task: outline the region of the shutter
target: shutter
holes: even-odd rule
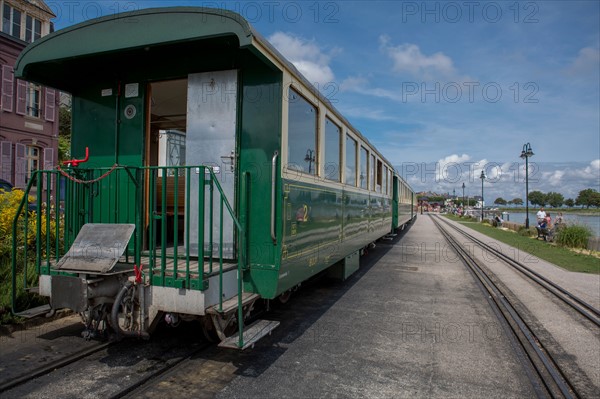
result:
[[[0,144],[0,178],[12,183],[12,142],[8,141],[2,141]]]
[[[26,111],[26,104],[27,86],[27,82],[17,79],[17,89],[16,108],[15,112],[20,115],[25,115]]]
[[[20,188],[25,188],[26,182],[26,159],[25,154],[26,146],[17,142],[15,145],[15,181],[14,186]]]
[[[13,68],[8,65],[2,65],[2,75],[1,94],[2,98],[1,102],[3,111],[12,112],[13,108],[12,104],[13,100],[13,93],[14,75]]]
[[[46,170],[52,170],[54,166],[54,149],[52,148],[45,148],[43,152],[44,161],[43,166],[44,164],[43,169]],[[54,174],[52,174],[51,177],[51,190],[54,186]],[[46,182],[47,180],[44,175],[43,184],[44,182],[44,189],[46,189]]]
[[[55,121],[55,107],[56,95],[54,89],[46,88],[45,99],[45,103],[44,114],[46,121],[53,122]]]

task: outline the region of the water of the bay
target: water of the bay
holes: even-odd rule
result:
[[[563,213],[563,220],[569,224],[583,224],[589,226],[596,236],[600,236],[600,215],[584,215],[569,213]],[[509,215],[509,221],[519,223],[525,224],[525,212],[512,212],[508,211]],[[531,226],[535,226],[536,222],[536,214],[529,212],[529,222]],[[557,214],[557,212],[550,212],[552,220],[554,221]]]

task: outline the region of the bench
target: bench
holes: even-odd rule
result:
[[[156,179],[156,185],[155,198],[156,208],[155,215],[159,216],[164,214],[166,217],[167,240],[170,241],[174,236],[174,226],[175,214],[177,210],[177,220],[178,226],[177,230],[178,236],[178,241],[182,241],[184,236],[185,214],[185,200],[186,196],[185,179],[185,175],[177,176],[178,182],[177,190],[178,194],[177,199],[177,205],[175,202],[175,176],[168,176],[164,178],[159,175]],[[166,197],[163,205],[162,189],[164,184],[166,184]],[[160,242],[161,221],[159,219],[157,241]]]
[[[164,211],[167,215],[171,216],[175,215],[175,176],[168,176],[164,178],[159,175],[156,179],[156,189],[155,193],[156,207],[156,213],[161,215]],[[178,176],[178,185],[177,189],[178,193],[177,202],[177,212],[179,216],[184,215],[185,209],[185,176]],[[166,199],[163,209],[162,194],[163,186],[165,179],[166,181]]]

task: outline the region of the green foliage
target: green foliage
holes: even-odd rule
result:
[[[547,203],[552,207],[557,208],[561,207],[562,206],[564,202],[564,198],[562,194],[555,192],[551,192],[547,193],[545,198]]]
[[[523,205],[524,201],[520,198],[515,198],[508,202],[510,203],[518,206]]]
[[[579,194],[576,199],[575,202],[576,205],[582,205],[588,208],[591,206],[596,207],[600,207],[600,193],[594,189],[589,188],[579,192]]]
[[[501,197],[498,197],[494,202],[494,204],[501,205],[506,205],[507,203],[508,202]]]
[[[61,106],[59,110],[59,137],[58,154],[58,158],[59,162],[71,158],[70,153],[71,141],[72,121],[72,117],[70,108],[65,107]]]
[[[13,222],[19,206],[25,196],[23,191],[16,189],[9,192],[0,191],[0,322],[5,322],[12,319],[10,312],[12,287],[12,264],[13,232]],[[34,263],[37,225],[37,219],[33,213],[28,214],[27,221],[24,213],[18,219],[16,240],[17,254],[16,262],[17,266],[17,308],[22,310],[40,304],[41,298],[36,295],[25,293],[23,281],[27,279],[27,286],[35,285],[37,278]],[[42,209],[41,240],[42,255],[46,257],[45,246],[46,239],[51,241],[51,251],[55,248],[56,221],[52,217],[49,226],[46,222],[46,209]],[[23,258],[27,247],[27,259]],[[23,212],[28,212],[26,205]]]
[[[571,198],[569,198],[565,200],[564,205],[565,205],[570,208],[574,206],[575,204],[574,200]]]
[[[569,249],[555,245],[551,245],[547,242],[530,238],[528,233],[523,229],[524,236],[500,229],[496,229],[477,223],[464,223],[462,220],[458,223],[463,223],[468,227],[507,244],[521,251],[529,253],[539,258],[543,259],[567,270],[571,271],[589,273],[600,274],[600,263],[596,257],[580,253],[576,253]]]
[[[544,207],[545,206],[547,202],[546,195],[540,191],[533,191],[528,194],[529,201],[533,206],[537,206],[538,205],[542,207]]]
[[[593,233],[589,227],[584,225],[571,225],[569,226],[561,227],[557,232],[555,239],[555,242],[559,245],[571,248],[587,248],[588,239],[592,237]]]
[[[532,227],[528,228],[524,227],[519,228],[518,232],[518,235],[526,237],[531,237],[537,234],[537,233],[536,229]]]

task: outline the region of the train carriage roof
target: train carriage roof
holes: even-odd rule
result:
[[[356,129],[347,120],[313,85],[239,14],[227,10],[198,7],[168,7],[145,9],[97,18],[62,29],[35,41],[23,50],[15,65],[15,73],[16,77],[64,90],[73,92],[76,86],[94,80],[93,70],[107,71],[102,69],[106,64],[99,66],[99,62],[118,63],[114,68],[124,68],[139,61],[140,52],[161,46],[166,47],[202,40],[221,40],[228,45],[248,49],[254,54],[276,69],[285,68],[311,91],[313,95],[328,106],[339,119],[363,140],[387,163],[392,164]],[[275,65],[269,60],[269,56],[280,64]],[[226,41],[231,39],[238,42],[233,44]]]
[[[248,23],[237,14],[224,10],[195,7],[162,8],[146,9],[93,19],[55,32],[42,38],[25,48],[15,64],[15,76],[60,88],[69,85],[69,72],[63,68],[83,59],[106,57],[117,52],[123,54],[138,49],[147,49],[164,44],[183,43],[197,40],[230,36],[237,38],[240,47],[250,47],[256,34]]]

